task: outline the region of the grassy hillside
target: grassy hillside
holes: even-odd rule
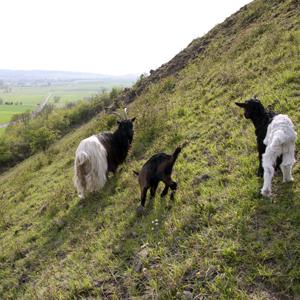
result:
[[[294,166],[295,183],[283,185],[279,173],[274,179],[274,194],[272,199],[264,199],[258,194],[263,181],[256,177],[257,155],[253,125],[245,119],[234,101],[245,99],[256,93],[266,105],[271,105],[276,110],[290,115],[296,125],[300,122],[299,98],[300,78],[300,9],[298,0],[274,1],[255,1],[228,19],[205,36],[206,47],[190,58],[172,75],[145,85],[142,92],[129,107],[130,115],[137,117],[133,147],[126,162],[116,176],[111,176],[104,190],[80,202],[72,185],[74,152],[80,140],[96,132],[115,129],[115,116],[100,114],[90,122],[66,136],[46,151],[32,157],[0,176],[0,299],[297,299],[300,295],[300,164]],[[159,151],[171,152],[177,145],[187,143],[178,160],[173,175],[179,186],[175,201],[159,199],[160,186],[154,202],[147,201],[146,216],[138,217],[135,212],[139,204],[139,187],[131,170],[140,168],[148,157]],[[192,42],[201,44],[201,39]]]

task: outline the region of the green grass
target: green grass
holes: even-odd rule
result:
[[[0,176],[0,299],[183,299],[190,293],[197,299],[284,299],[297,299],[300,295],[300,252],[299,243],[300,221],[300,165],[296,164],[293,171],[295,180],[294,184],[282,184],[279,173],[273,180],[274,193],[272,199],[264,199],[258,194],[263,181],[256,177],[257,155],[253,125],[243,117],[241,110],[233,103],[257,93],[266,105],[272,104],[276,110],[287,114],[299,125],[300,118],[298,90],[300,37],[299,10],[290,8],[295,1],[257,1],[235,16],[232,26],[219,26],[209,34],[212,40],[207,50],[192,62],[175,77],[170,77],[150,86],[129,108],[130,115],[137,117],[133,147],[126,162],[115,176],[111,176],[103,190],[80,202],[72,185],[74,152],[80,140],[94,133],[112,129],[114,117],[102,114],[56,143],[46,151],[28,159]],[[187,143],[178,159],[173,176],[178,183],[175,202],[159,199],[160,185],[156,198],[146,203],[146,216],[138,217],[135,212],[139,204],[139,188],[132,170],[139,169],[150,156],[159,151],[172,152],[177,145]],[[197,176],[209,174],[209,180],[197,182]]]
[[[24,112],[28,110],[32,110],[35,109],[35,106],[31,105],[0,105],[0,123],[5,123],[10,121],[12,115]]]

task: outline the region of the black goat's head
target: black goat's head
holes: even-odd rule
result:
[[[115,112],[113,113],[117,115],[122,119],[117,121],[118,125],[118,132],[121,133],[122,136],[126,137],[130,144],[132,143],[134,131],[133,128],[133,124],[136,118],[135,117],[130,119],[128,119],[127,110],[125,107],[124,113],[124,117],[123,117],[119,114]]]
[[[247,100],[243,103],[235,102],[236,105],[244,109],[244,114],[245,118],[249,119],[263,115],[265,113],[265,109],[259,99],[255,96],[254,97],[248,100]]]
[[[135,120],[135,118],[131,118],[133,119],[121,120],[123,121],[118,121],[118,130],[123,134],[121,135],[126,136],[130,144],[132,143],[134,131],[133,128],[133,123]]]

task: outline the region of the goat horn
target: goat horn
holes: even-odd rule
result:
[[[124,110],[124,113],[125,119],[128,119],[127,109],[128,110],[126,107]]]

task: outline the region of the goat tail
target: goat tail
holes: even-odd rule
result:
[[[177,147],[174,152],[172,156],[173,157],[173,161],[175,162],[182,149],[181,147]]]
[[[74,184],[78,191],[80,197],[84,198],[84,193],[86,189],[87,182],[86,181],[85,174],[84,165],[88,160],[89,162],[89,157],[87,153],[83,151],[80,151],[80,152],[76,154],[75,163],[75,169]]]
[[[80,166],[84,164],[88,159],[89,161],[89,157],[88,155],[85,151],[81,151],[77,154],[76,159],[76,164]]]
[[[137,176],[139,176],[139,172],[138,172],[134,170],[133,169],[133,173]]]

